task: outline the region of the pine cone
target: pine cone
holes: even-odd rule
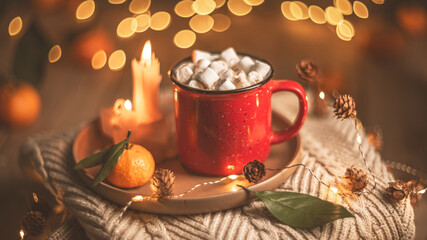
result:
[[[255,161],[248,162],[245,166],[244,164],[243,173],[244,175],[247,180],[251,183],[256,183],[260,181],[265,175],[266,173],[264,164],[257,160],[253,160]]]
[[[25,234],[36,236],[40,235],[43,231],[45,227],[45,219],[41,213],[37,211],[28,211],[23,217],[20,222],[21,228],[24,230]]]
[[[338,119],[339,118],[345,119],[351,117],[355,117],[356,115],[356,109],[355,111],[356,105],[354,99],[350,96],[346,94],[345,94],[336,99],[334,106],[335,109],[334,112]]]
[[[397,182],[389,182],[389,186],[386,190],[386,193],[389,199],[393,202],[398,202],[407,197],[410,191],[410,189],[408,188],[406,183],[400,180],[395,181]]]
[[[377,128],[371,129],[367,132],[369,141],[374,147],[377,151],[381,150],[383,145],[382,133],[381,129]]]
[[[418,192],[425,188],[423,186],[419,181],[414,180],[410,180],[412,181],[407,182],[407,186],[410,190],[411,188],[410,195],[410,199],[412,206],[417,206],[420,201],[423,195]]]
[[[307,81],[311,83],[315,82],[319,80],[319,73],[317,64],[309,60],[302,60],[297,66],[296,64],[296,69],[298,76],[302,79]]]
[[[168,169],[159,169],[154,172],[152,179],[152,188],[154,192],[154,195],[160,198],[173,196],[173,191],[172,189],[174,184],[175,178],[174,173]]]
[[[351,166],[351,168],[347,168],[345,175],[345,179],[346,179],[350,187],[352,192],[360,192],[367,186],[368,182],[367,178],[367,174],[364,173],[362,169],[359,169],[354,166]]]

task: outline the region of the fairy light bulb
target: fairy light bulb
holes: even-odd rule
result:
[[[127,111],[131,111],[132,109],[132,103],[128,98],[124,103],[124,107]]]
[[[322,90],[319,94],[319,96],[323,101],[325,97],[325,95],[323,91]]]

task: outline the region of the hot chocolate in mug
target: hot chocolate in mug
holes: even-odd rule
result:
[[[246,54],[239,53],[240,56],[247,56],[266,63],[270,66],[270,71],[265,79],[253,85],[233,90],[221,91],[203,90],[190,87],[178,81],[175,72],[180,65],[191,60],[191,58],[187,58],[174,65],[170,71],[170,78],[173,83],[176,131],[178,150],[182,163],[188,168],[201,173],[211,175],[222,175],[241,174],[245,164],[254,160],[265,161],[270,153],[270,145],[289,140],[297,134],[304,122],[307,111],[307,104],[305,92],[301,85],[293,81],[285,80],[272,80],[273,69],[268,62],[262,59]],[[275,132],[271,130],[271,100],[272,94],[280,91],[288,91],[294,93],[299,98],[299,112],[295,121],[292,126],[281,132]]]

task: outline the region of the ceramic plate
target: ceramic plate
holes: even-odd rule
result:
[[[141,202],[135,202],[130,205],[130,209],[146,212],[162,214],[190,214],[211,212],[233,208],[243,205],[249,201],[249,194],[236,185],[242,185],[258,191],[273,190],[286,180],[293,172],[295,168],[283,170],[273,171],[268,171],[262,181],[256,184],[250,184],[242,175],[234,180],[228,179],[216,184],[210,184],[204,185],[180,197],[176,197],[161,199],[145,199]],[[150,196],[152,191],[149,183],[137,188],[129,189],[123,189],[112,186],[106,180],[95,187],[91,187],[94,177],[99,169],[99,166],[82,171],[78,171],[79,175],[86,184],[95,192],[107,199],[119,205],[126,205],[135,195]],[[75,140],[73,147],[73,153],[75,161],[78,162],[91,154],[95,151],[104,148],[113,142],[103,135],[100,129],[99,121],[95,121],[82,129]],[[201,175],[185,168],[180,162],[179,157],[167,159],[155,167],[171,169],[175,174],[176,178],[173,190],[176,196],[190,189],[197,184],[215,181],[223,177]],[[270,154],[268,158],[265,162],[265,167],[273,169],[282,168],[299,162],[301,153],[301,141],[299,134],[288,142],[272,145]],[[273,130],[280,130],[289,125],[289,121],[281,116],[273,112]]]

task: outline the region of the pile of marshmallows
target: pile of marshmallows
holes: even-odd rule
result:
[[[230,47],[218,54],[212,54],[208,52],[194,49],[192,57],[193,62],[186,62],[179,66],[176,71],[176,80],[193,88],[208,90],[215,90],[224,91],[247,87],[255,84],[265,79],[268,75],[271,69],[270,65],[258,60],[255,60],[248,56],[238,56],[234,49]]]

